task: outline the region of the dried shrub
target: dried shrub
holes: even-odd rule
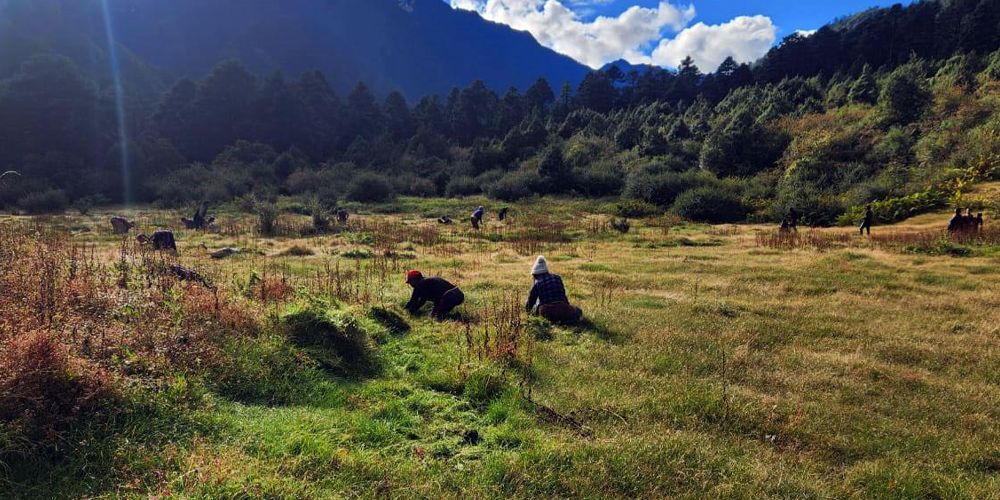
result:
[[[72,356],[65,347],[46,333],[34,332],[15,337],[0,349],[0,425],[7,428],[7,451],[0,442],[0,452],[28,453],[40,449],[54,451],[60,449],[70,431],[81,424],[102,417],[118,394],[108,376],[96,365]]]

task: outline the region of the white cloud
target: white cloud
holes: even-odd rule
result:
[[[726,57],[731,56],[739,62],[751,62],[763,56],[774,44],[777,29],[766,16],[738,17],[727,23],[716,25],[697,24],[687,27],[696,14],[694,6],[681,7],[662,0],[656,7],[646,8],[634,6],[616,17],[600,16],[588,22],[581,19],[588,6],[608,3],[612,0],[449,0],[452,7],[476,11],[486,19],[529,32],[542,44],[593,68],[598,68],[609,62],[624,59],[634,64],[654,64],[673,67],[690,54],[704,72],[714,71]],[[669,33],[677,33],[672,39],[665,36]]]
[[[680,32],[672,39],[662,39],[651,55],[652,62],[662,66],[677,66],[679,62],[689,55],[693,58],[698,67],[705,72],[713,72],[726,58],[731,56],[738,62],[751,62],[763,56],[774,44],[776,37],[776,27],[768,17],[759,15],[751,17],[744,16],[738,17],[727,23],[716,25],[707,25],[699,23]]]
[[[596,69],[609,62],[622,58],[634,63],[649,62],[645,52],[662,38],[665,30],[676,32],[684,28],[695,15],[694,6],[680,8],[662,0],[655,8],[633,6],[617,17],[600,16],[589,22],[584,22],[578,14],[558,0],[450,0],[452,7],[478,11],[485,19],[508,25],[515,29],[529,32],[542,44]]]

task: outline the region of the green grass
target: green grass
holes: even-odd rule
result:
[[[711,236],[707,226],[686,225],[668,233],[637,223],[629,235],[591,235],[580,231],[570,241],[550,243],[544,251],[590,322],[572,329],[531,323],[535,338],[529,402],[521,368],[471,362],[461,369],[463,325],[399,313],[409,293],[401,274],[410,267],[446,277],[467,292],[463,313],[473,315],[505,291],[527,292],[534,255],[517,253],[508,241],[471,236],[464,225],[438,229],[460,251],[452,256],[418,244],[373,303],[322,307],[322,321],[355,321],[369,337],[377,369],[356,372],[337,369],[336,359],[282,330],[282,317],[308,300],[295,296],[285,305],[270,305],[268,334],[227,345],[233,363],[203,377],[175,376],[167,386],[133,387],[120,420],[78,433],[60,457],[7,462],[0,470],[0,498],[544,498],[823,499],[1000,498],[1000,350],[996,349],[1000,279],[996,257],[893,253],[872,250],[778,251],[754,248],[753,235]],[[288,266],[304,277],[330,263],[349,271],[370,261],[328,251],[344,246],[374,255],[371,234],[343,234],[283,242],[273,249],[257,241],[271,264]],[[484,200],[404,200],[369,209],[407,224],[433,224],[422,213],[461,215]],[[546,211],[562,214],[600,210],[601,204],[549,199],[514,207],[515,217]],[[213,248],[221,236],[180,231],[181,261],[198,268],[214,265],[197,250],[201,242]],[[113,253],[115,239],[92,230],[75,236]],[[624,288],[602,299],[602,274],[613,274]],[[292,244],[317,250],[311,258],[279,255]],[[103,215],[63,221],[97,227]],[[242,277],[252,263],[231,259]],[[543,407],[567,418],[553,418]]]

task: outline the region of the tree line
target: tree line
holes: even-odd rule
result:
[[[557,91],[541,77],[528,88],[496,92],[481,81],[409,104],[398,91],[379,98],[362,82],[345,95],[338,95],[322,72],[314,70],[292,78],[278,72],[261,79],[238,61],[223,61],[202,79],[180,78],[155,102],[130,100],[125,115],[126,141],[121,141],[113,89],[87,78],[70,59],[48,53],[32,57],[0,85],[0,162],[25,174],[19,181],[0,184],[0,207],[29,211],[123,200],[127,191],[135,201],[177,206],[206,200],[220,202],[247,195],[381,201],[397,194],[420,196],[462,196],[482,193],[503,200],[551,194],[620,198],[645,204],[644,210],[671,209],[705,221],[780,218],[780,213],[795,205],[816,223],[827,223],[855,204],[915,192],[936,173],[930,161],[977,161],[972,158],[953,159],[928,144],[945,132],[929,117],[942,111],[934,104],[953,91],[969,97],[990,117],[990,101],[982,96],[1000,71],[997,31],[982,28],[998,15],[994,1],[924,2],[876,10],[835,23],[808,37],[793,34],[753,67],[730,59],[706,75],[688,57],[675,71],[653,67],[625,72],[615,65],[588,74],[578,85],[562,84]],[[860,119],[832,130],[822,143],[804,123],[853,113]],[[962,125],[971,130],[984,125],[974,121]],[[131,171],[126,186],[122,163]]]

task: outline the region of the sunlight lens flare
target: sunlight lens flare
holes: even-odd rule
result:
[[[111,73],[115,96],[115,101],[118,124],[118,136],[121,159],[121,181],[123,189],[123,200],[126,205],[130,205],[132,196],[130,163],[125,118],[124,93],[121,80],[121,74],[109,7],[107,0],[101,0],[108,48],[108,52],[111,68]]]

